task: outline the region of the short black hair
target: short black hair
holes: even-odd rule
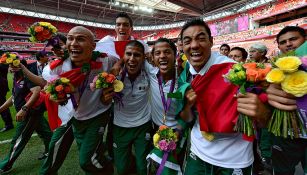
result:
[[[145,49],[143,44],[139,41],[135,40],[132,40],[130,41],[126,44],[125,49],[125,51],[127,47],[130,46],[141,48],[143,54],[145,54]]]
[[[284,27],[278,34],[277,33],[276,40],[279,45],[279,40],[280,36],[286,34],[288,32],[297,32],[302,36],[305,38],[306,37],[306,33],[304,29],[300,27],[296,26],[288,26]]]
[[[244,48],[240,47],[234,47],[229,51],[237,50],[241,51],[243,59],[247,59],[248,53],[247,52]]]
[[[174,42],[173,43],[170,39],[164,38],[160,38],[154,42],[154,46],[152,50],[152,53],[154,56],[155,46],[158,42],[159,43],[164,43],[164,42],[169,44],[169,45],[173,51],[175,56],[176,56],[177,52],[177,48]]]
[[[230,50],[230,46],[229,45],[224,43],[224,45],[223,43],[220,47],[221,50],[222,47],[226,47],[228,50],[229,52]]]
[[[194,19],[189,21],[185,23],[181,30],[180,35],[182,41],[183,39],[183,32],[188,28],[192,26],[203,26],[207,32],[207,33],[209,37],[209,39],[212,39],[211,32],[210,28],[209,27],[206,22],[205,23],[202,19],[198,18],[196,19]]]
[[[133,27],[133,22],[131,18],[128,14],[124,12],[119,12],[121,13],[118,13],[115,19],[115,23],[118,17],[119,18],[127,18],[129,21],[130,27]]]
[[[39,61],[41,58],[42,57],[47,56],[47,52],[43,50],[38,52],[37,52],[35,56],[37,58],[35,59]]]
[[[55,37],[62,41],[65,45],[66,44],[67,38],[63,33],[57,33],[57,35]],[[53,45],[53,48],[57,49],[61,49],[61,47],[59,43],[59,41],[57,44]]]

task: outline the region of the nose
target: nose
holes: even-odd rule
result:
[[[74,40],[71,40],[70,45],[77,45],[77,43],[76,39],[72,39]]]
[[[288,40],[287,40],[286,44],[288,47],[292,46],[292,41]]]
[[[193,49],[197,49],[199,46],[199,42],[197,40],[193,39],[191,42],[191,48]]]

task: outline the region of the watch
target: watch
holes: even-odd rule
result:
[[[28,112],[29,108],[28,107],[24,105],[24,107],[23,105],[21,109],[26,112]]]

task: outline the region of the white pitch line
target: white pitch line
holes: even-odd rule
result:
[[[3,144],[10,143],[12,140],[13,139],[10,139],[6,140],[0,141],[0,145]],[[36,132],[34,135],[33,133],[31,137],[37,136]]]

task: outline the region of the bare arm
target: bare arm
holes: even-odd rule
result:
[[[13,103],[12,96],[8,99],[7,100],[0,108],[0,113],[7,109],[8,108],[13,105]]]
[[[26,106],[29,110],[33,105],[37,100],[38,100],[41,88],[38,86],[36,86],[30,89],[30,90],[32,93],[31,97],[29,99],[24,106]],[[16,121],[23,121],[25,118],[28,111],[26,111],[22,109],[21,109],[17,112],[16,117]]]
[[[20,65],[23,72],[28,79],[35,84],[41,87],[42,89],[47,83],[48,82],[41,77],[34,74],[30,71],[23,65],[22,64]]]

